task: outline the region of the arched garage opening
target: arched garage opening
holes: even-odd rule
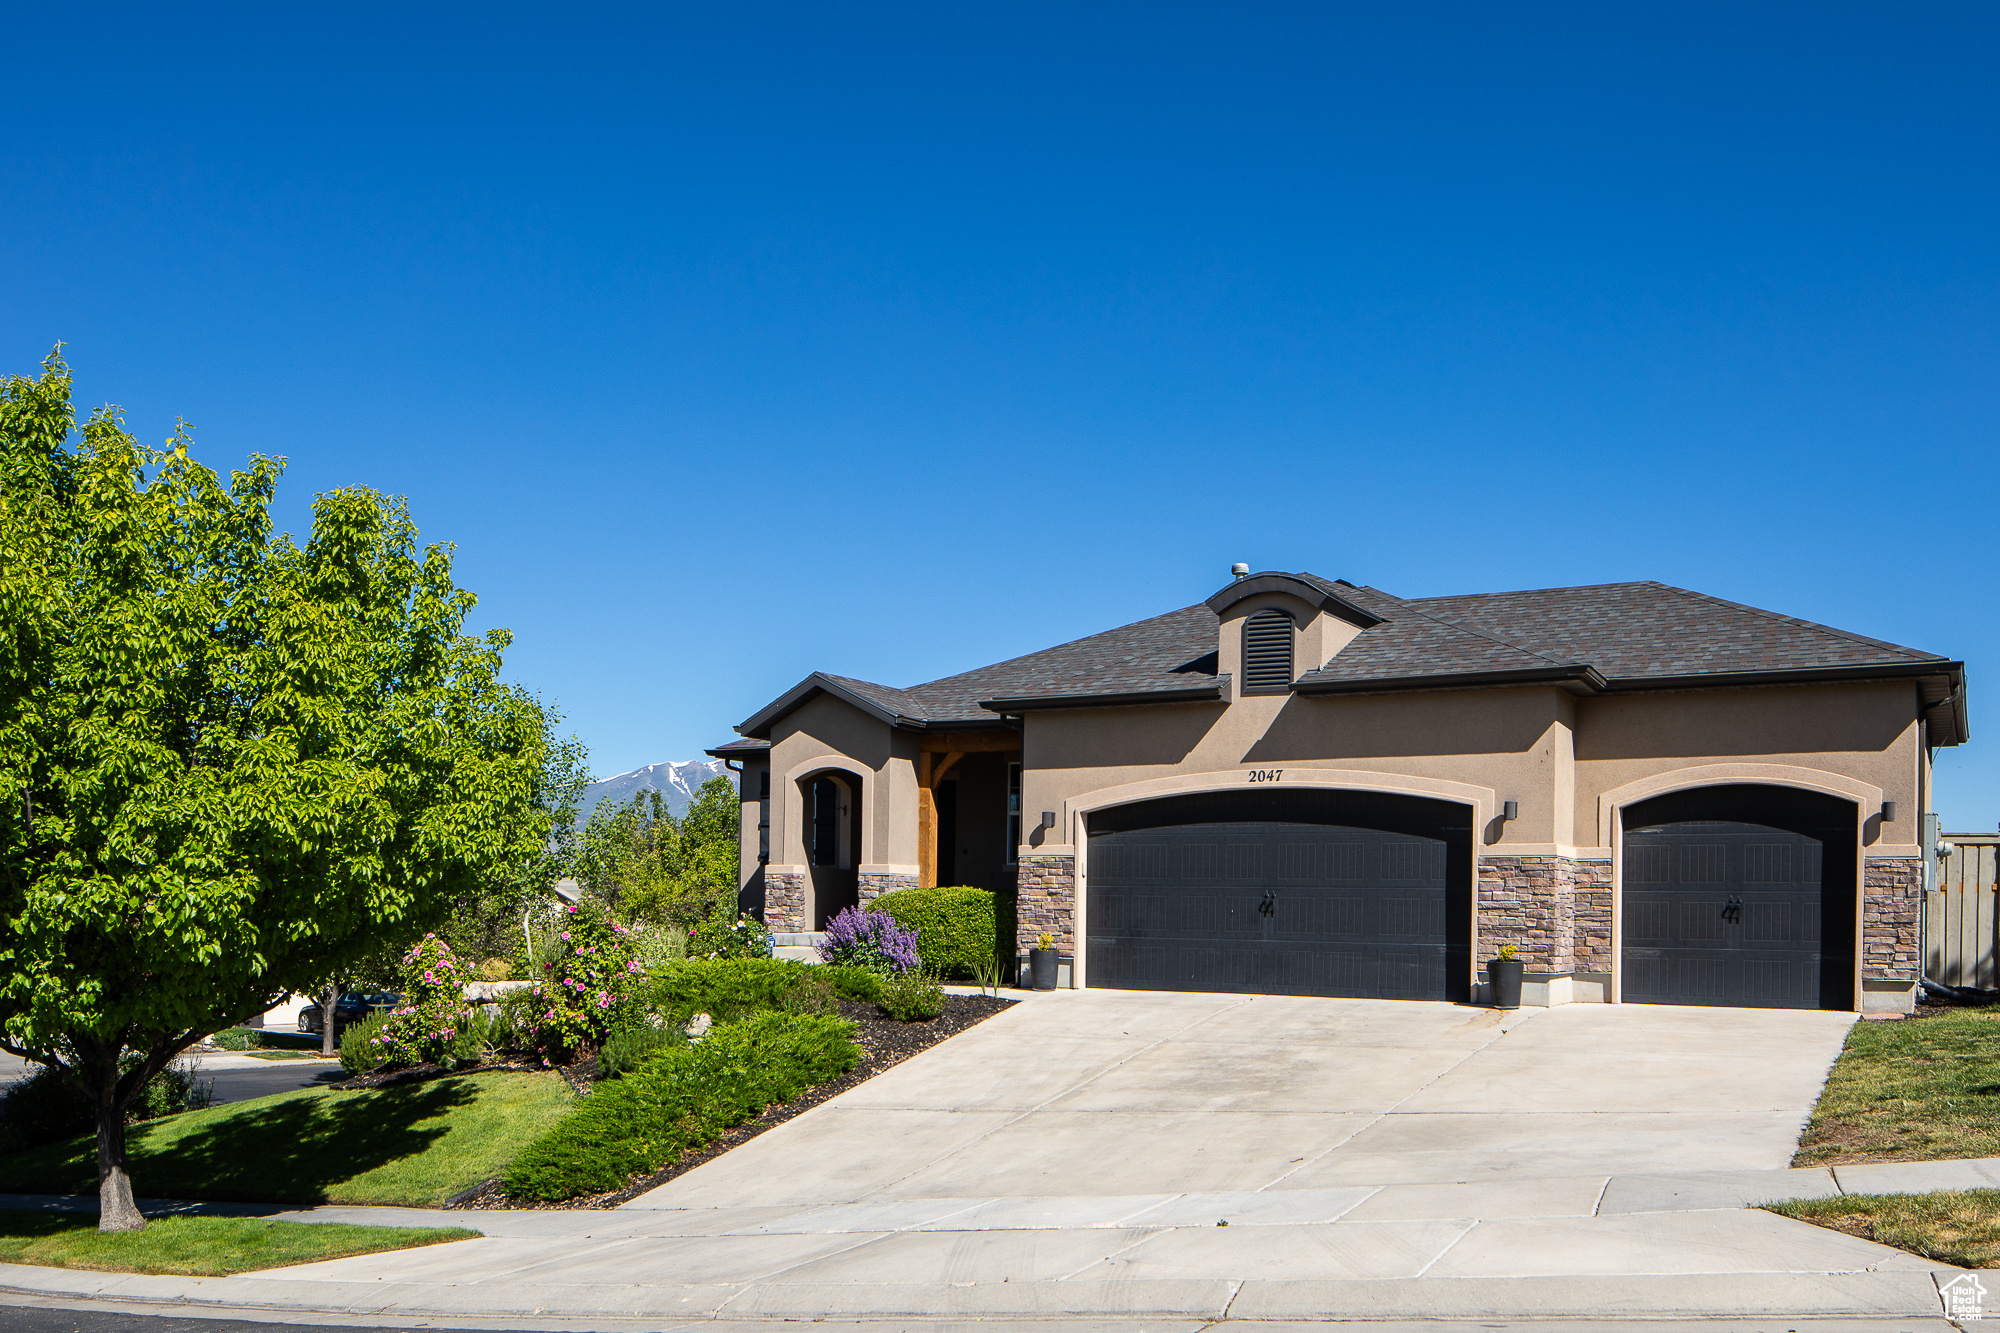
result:
[[[1780,1008],[1852,1009],[1856,883],[1856,807],[1852,802],[1814,792],[1763,785],[1723,785],[1672,793],[1627,806],[1622,813],[1622,997],[1626,1002]]]
[[[1470,985],[1472,844],[1470,807],[1442,801],[1364,791],[1296,790],[1197,793],[1108,808],[1088,815],[1085,939],[1089,985],[1114,988],[1421,999],[1467,999]]]

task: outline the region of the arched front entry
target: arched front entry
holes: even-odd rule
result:
[[[824,930],[827,921],[845,907],[855,906],[858,900],[858,859],[860,854],[862,822],[860,784],[847,772],[823,771],[801,778],[807,871],[809,878],[806,916],[813,930]]]
[[[1195,793],[1100,809],[1087,816],[1086,969],[1092,987],[1425,999],[1464,999],[1469,995],[1472,873],[1471,808],[1456,803],[1367,791],[1299,789]]]
[[[1856,883],[1856,806],[1839,798],[1793,788],[1742,784],[1705,787],[1660,796],[1623,808],[1621,996],[1626,1002],[1782,1008],[1852,1009]]]

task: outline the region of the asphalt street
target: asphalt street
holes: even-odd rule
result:
[[[213,1082],[215,1104],[238,1102],[341,1079],[346,1075],[339,1066],[295,1061],[247,1062],[239,1057],[220,1067],[215,1057],[203,1061],[200,1077]],[[27,1065],[18,1058],[0,1052],[0,1088],[24,1075]]]
[[[274,1333],[281,1328],[287,1333],[344,1333],[388,1333],[388,1330],[369,1330],[350,1325],[301,1324],[287,1323],[280,1325],[242,1320],[158,1315],[139,1315],[0,1306],[0,1333]],[[407,1333],[408,1325],[397,1333]]]

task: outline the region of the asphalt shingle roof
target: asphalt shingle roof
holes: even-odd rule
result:
[[[984,700],[1176,691],[1216,683],[1216,615],[1205,606],[1196,605],[979,669],[916,686],[904,692],[926,710],[924,716],[941,719],[992,715],[978,706]]]
[[[1537,651],[1563,662],[1590,662],[1608,678],[1637,678],[1946,660],[1936,655],[1656,582],[1638,582],[1573,588],[1430,598],[1413,603],[1427,612],[1532,645]]]
[[[1405,600],[1376,589],[1300,574],[1294,576],[1383,620],[1361,632],[1330,661],[1301,675],[1299,684],[1421,689],[1426,678],[1504,672],[1554,672],[1585,665],[1613,684],[1762,672],[1807,671],[1820,668],[1954,665],[1937,655],[1655,582],[1642,582]],[[1193,688],[1218,688],[1215,612],[1199,604],[1003,662],[903,689],[843,677],[819,676],[893,716],[926,725],[997,721],[984,702],[1034,700],[1044,705],[1107,695],[1183,694]]]

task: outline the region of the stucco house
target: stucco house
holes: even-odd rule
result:
[[[1653,582],[1411,599],[1302,572],[1238,575],[1204,602],[999,664],[904,689],[816,672],[736,728],[743,738],[709,752],[742,765],[744,895],[775,931],[817,930],[834,911],[897,887],[949,882],[1018,889],[1019,945],[1053,934],[1074,986],[1447,999],[1472,999],[1497,948],[1513,943],[1527,962],[1530,1002],[1654,1002],[1896,1011],[1914,1005],[1933,750],[1968,738],[1962,662]]]

